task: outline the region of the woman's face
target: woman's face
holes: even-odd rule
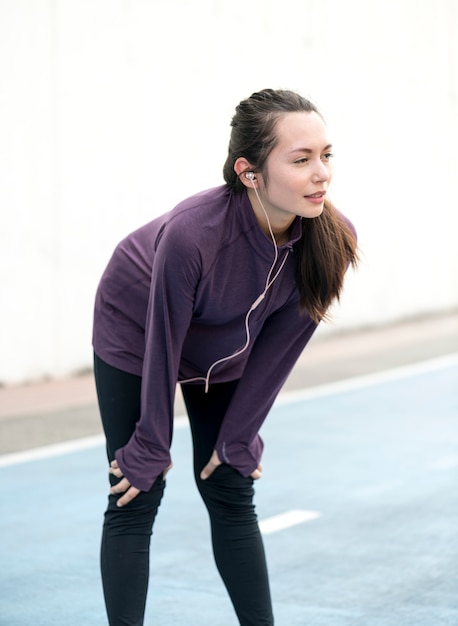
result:
[[[276,131],[278,142],[268,157],[266,164],[267,180],[258,172],[257,176],[261,198],[275,230],[287,229],[297,215],[311,219],[321,214],[332,174],[330,160],[332,156],[331,147],[324,122],[316,112],[295,112],[283,114],[277,122]]]

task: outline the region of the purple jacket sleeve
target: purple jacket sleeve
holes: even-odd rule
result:
[[[297,301],[277,312],[268,318],[254,345],[242,377],[224,419],[216,445],[216,450],[221,461],[232,466],[245,476],[249,476],[259,465],[263,444],[258,432],[276,397],[295,363],[316,329],[316,324],[305,314],[300,316]]]
[[[134,487],[144,491],[149,490],[155,480],[171,462],[170,453],[173,425],[173,407],[182,346],[191,320],[196,286],[200,275],[200,256],[193,243],[193,237],[183,238],[172,227],[159,243],[155,255],[145,333],[145,353],[142,377],[142,398],[141,417],[128,444],[116,452],[116,459],[124,475]]]

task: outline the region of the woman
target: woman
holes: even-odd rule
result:
[[[324,123],[314,104],[292,91],[263,90],[242,101],[236,109],[224,173],[225,185],[199,193],[128,236],[117,247],[100,283],[96,298],[94,328],[95,373],[100,410],[107,441],[111,489],[102,538],[101,567],[109,625],[142,625],[148,581],[150,536],[165,484],[165,475],[172,465],[169,451],[172,437],[174,395],[177,382],[181,384],[193,436],[195,481],[209,513],[216,564],[230,596],[240,624],[254,626],[274,624],[264,551],[253,503],[253,480],[260,478],[262,445],[258,432],[281,387],[332,301],[339,298],[347,266],[358,261],[354,230],[325,197],[331,180],[331,146]]]

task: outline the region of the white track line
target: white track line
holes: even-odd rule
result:
[[[333,383],[320,385],[307,389],[286,392],[279,395],[275,402],[275,406],[281,406],[314,398],[342,393],[359,389],[434,371],[458,365],[458,353],[453,353],[448,355],[428,360],[413,364],[390,369],[370,374],[354,377]]]
[[[8,466],[67,454],[105,445],[105,436],[101,434],[44,446],[7,454],[0,455],[0,468]],[[185,427],[189,424],[187,416],[177,416],[175,419],[175,429]]]
[[[3,467],[36,460],[58,456],[91,448],[101,446],[105,443],[105,439],[103,435],[94,436],[68,441],[32,449],[8,454],[0,456],[0,467]]]
[[[292,510],[284,513],[273,516],[260,521],[259,526],[262,534],[267,535],[289,528],[296,525],[316,519],[320,517],[321,513],[316,511],[300,510]]]
[[[354,390],[386,382],[458,365],[458,352],[452,354],[418,363],[367,375],[347,379],[334,383],[321,385],[305,390],[284,392],[276,399],[275,406],[281,406],[310,399]],[[3,467],[74,452],[103,445],[105,440],[103,435],[97,435],[9,454],[0,455],[0,467]],[[176,416],[175,421],[175,429],[188,426],[187,416]]]

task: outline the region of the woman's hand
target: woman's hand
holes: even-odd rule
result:
[[[201,480],[206,480],[216,469],[216,468],[222,464],[217,454],[216,450],[214,450],[209,462],[203,469],[200,475]],[[256,480],[262,477],[262,466],[258,464],[258,468],[252,472],[251,477]]]
[[[124,493],[122,497],[117,500],[117,506],[122,507],[132,501],[140,492],[140,490],[132,486],[128,480],[124,478],[121,470],[118,465],[117,461],[113,460],[110,465],[109,472],[111,474],[118,478],[123,478],[117,484],[110,489],[110,493],[113,495]]]
[[[129,481],[124,477],[121,470],[118,465],[117,461],[113,460],[110,465],[109,472],[111,474],[118,478],[122,478],[123,479],[109,490],[112,495],[123,493],[125,494],[117,500],[117,506],[122,507],[132,501],[140,492],[140,490],[131,485]],[[173,465],[174,464],[170,464],[163,473],[164,478]]]

